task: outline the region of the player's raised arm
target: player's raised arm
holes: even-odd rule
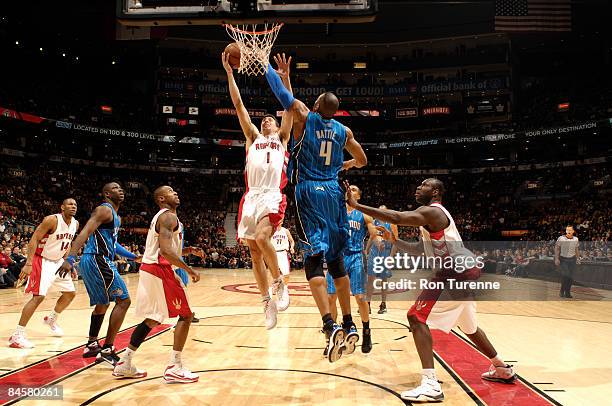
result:
[[[222,54],[222,62],[223,66],[226,71],[228,80],[228,85],[231,99],[237,114],[241,128],[247,140],[251,141],[256,138],[257,129],[251,120],[247,110],[242,101],[238,86],[237,85],[233,75],[233,69],[229,62],[229,54],[224,52]]]
[[[293,119],[295,124],[302,129],[307,118],[309,111],[308,107],[302,102],[294,97],[292,93],[284,84],[281,78],[276,70],[272,69],[270,65],[269,65],[265,75],[272,91],[285,110],[292,112]]]
[[[19,279],[22,279],[30,275],[32,271],[32,259],[40,242],[45,236],[45,235],[49,234],[55,230],[57,226],[57,217],[54,215],[49,215],[44,218],[42,222],[38,225],[33,234],[28,244],[28,251],[26,261],[24,266],[19,276]]]
[[[349,127],[345,127],[346,129],[346,141],[345,148],[353,158],[353,159],[344,162],[343,166],[343,170],[347,170],[353,167],[360,168],[367,165],[367,157],[364,152],[362,146],[358,143]]]
[[[170,264],[183,269],[191,275],[194,282],[198,282],[200,278],[199,275],[186,264],[175,250],[172,243],[173,233],[178,224],[178,220],[175,214],[169,212],[165,212],[158,218],[159,234],[159,241],[160,255],[164,257]]]
[[[277,67],[276,73],[281,77],[283,84],[288,91],[292,94],[292,90],[290,80],[290,71],[291,55],[288,59],[284,53],[282,55],[278,54],[273,57]],[[280,131],[280,139],[284,141],[288,140],[291,134],[291,129],[293,125],[293,113],[287,113],[282,116]]]

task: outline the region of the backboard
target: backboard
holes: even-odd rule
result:
[[[126,26],[160,26],[183,25],[206,25],[271,22],[276,21],[287,23],[353,23],[370,22],[374,20],[378,9],[378,0],[217,0],[118,0],[117,9],[118,22]]]

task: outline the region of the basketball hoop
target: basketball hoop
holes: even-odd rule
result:
[[[240,25],[224,24],[226,30],[238,45],[241,51],[240,58],[240,65],[238,69],[238,73],[245,73],[248,75],[264,75],[267,69],[269,62],[269,56],[274,43],[283,23],[264,23],[263,30],[257,31],[257,24]]]

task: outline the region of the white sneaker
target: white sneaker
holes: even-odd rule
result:
[[[199,381],[199,375],[192,372],[179,363],[180,364],[171,365],[167,366],[163,376],[164,380],[168,383],[193,383]]]
[[[440,383],[436,380],[430,379],[424,375],[421,382],[421,385],[414,389],[407,391],[401,392],[401,399],[408,400],[414,402],[440,402],[444,400],[444,395],[441,389]]]
[[[507,365],[498,367],[491,365],[488,371],[481,375],[482,379],[490,381],[499,382],[510,384],[516,380],[516,374],[513,370],[511,365]]]
[[[43,323],[47,325],[51,330],[53,336],[60,337],[61,337],[65,334],[64,333],[61,327],[57,324],[56,319],[52,318],[48,316],[44,316]]]
[[[276,326],[277,322],[277,313],[278,311],[276,302],[272,299],[271,299],[264,302],[265,325],[268,330],[272,329]]]
[[[276,295],[278,311],[286,311],[290,304],[290,299],[288,287],[281,278],[272,284],[271,292]]]
[[[27,339],[25,332],[23,333],[22,333],[14,332],[9,339],[9,347],[14,348],[27,349],[34,348],[34,344]]]
[[[117,364],[114,368],[112,374],[113,376],[121,378],[142,378],[147,376],[147,372],[139,369],[134,366],[130,361],[126,361],[122,359]]]

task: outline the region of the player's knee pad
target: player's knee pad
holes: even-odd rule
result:
[[[339,258],[335,260],[327,262],[328,270],[334,280],[342,277],[347,275],[347,273],[344,266],[344,261],[342,257]]]
[[[306,277],[308,281],[315,277],[325,277],[323,269],[323,260],[322,255],[315,255],[309,257],[305,259],[304,264],[305,271]]]

